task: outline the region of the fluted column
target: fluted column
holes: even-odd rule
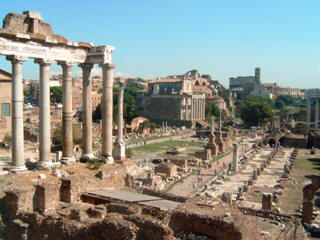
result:
[[[74,64],[67,62],[59,62],[58,65],[59,63],[62,67],[63,71],[63,109],[62,118],[63,140],[62,159],[61,157],[62,162],[68,164],[75,161],[73,154],[73,124],[72,119],[73,121],[72,99],[72,65]]]
[[[197,101],[198,108],[197,115],[198,113],[197,119],[200,120],[200,114],[201,116],[200,111],[201,111],[200,106],[200,98],[198,98]]]
[[[8,56],[7,60],[11,61],[12,65],[12,125],[12,166],[11,170],[14,172],[24,171],[26,170],[24,156],[24,138],[23,115],[23,87],[22,76],[23,62],[28,59],[23,57],[17,56]]]
[[[118,92],[118,134],[117,141],[115,145],[115,159],[119,161],[123,161],[125,158],[125,145],[123,139],[123,100],[124,90],[124,86],[121,82],[120,85],[121,85]]]
[[[194,118],[194,100],[195,99],[191,98],[191,119],[193,122]]]
[[[82,110],[82,115],[83,129],[82,127],[83,135],[83,142],[82,140],[83,148],[83,157],[88,158],[93,158],[92,145],[92,94],[91,90],[90,74],[93,67],[93,64],[89,63],[84,63],[79,65],[82,69],[83,79],[82,100],[83,107]]]
[[[107,163],[113,163],[112,150],[112,142],[113,120],[113,93],[114,69],[115,65],[107,63],[102,65],[103,71],[103,84],[102,107],[102,154],[105,158]]]
[[[205,117],[205,99],[202,99],[201,109],[202,109],[201,115],[201,119],[204,120],[205,119],[204,115]]]
[[[315,129],[318,129],[319,127],[318,122],[319,124],[319,98],[316,98],[315,111]]]
[[[236,172],[238,171],[238,156],[239,158],[238,154],[239,156],[238,151],[238,146],[235,142],[233,145],[233,171]]]
[[[34,61],[40,65],[40,123],[39,146],[39,159],[38,166],[41,168],[51,168],[53,165],[51,158],[51,135],[50,128],[51,130],[50,121],[50,65],[54,61],[50,61],[41,59],[37,59]]]
[[[310,129],[310,122],[311,106],[311,102],[310,98],[307,98],[306,114],[306,128],[309,129]]]

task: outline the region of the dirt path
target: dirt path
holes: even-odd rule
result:
[[[196,174],[192,174],[192,175],[183,180],[183,181],[184,182],[175,184],[171,190],[168,192],[170,193],[181,196],[189,197],[190,196],[197,191],[198,187],[198,175]],[[232,152],[229,152],[228,154],[220,159],[215,161],[212,163],[212,167],[209,169],[201,169],[201,172],[202,182],[206,182],[207,181],[213,177],[215,173],[215,169],[218,172],[222,171],[224,167],[222,166],[228,166],[228,164],[232,162]]]

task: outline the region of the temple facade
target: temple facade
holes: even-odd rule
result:
[[[94,65],[97,64],[102,68],[103,75],[102,114],[102,154],[106,160],[112,162],[112,127],[113,105],[113,95],[112,91],[114,76],[114,66],[112,63],[112,52],[116,49],[111,46],[94,46],[90,43],[80,42],[72,42],[62,36],[53,33],[50,25],[42,20],[41,14],[37,12],[26,11],[22,14],[8,13],[3,22],[3,26],[0,30],[0,55],[6,56],[6,59],[11,62],[12,68],[12,99],[11,103],[12,113],[12,171],[26,171],[24,153],[24,133],[23,110],[23,68],[24,62],[30,59],[34,59],[34,63],[39,65],[40,87],[40,110],[39,119],[40,123],[39,158],[39,167],[49,168],[53,165],[51,157],[50,114],[50,88],[49,84],[50,70],[50,65],[56,63],[60,65],[63,71],[62,81],[63,89],[63,112],[62,116],[63,134],[63,141],[62,162],[67,163],[74,162],[73,149],[72,120],[73,115],[72,106],[72,67],[77,65],[82,68],[83,80],[82,100],[83,108],[83,152],[84,156],[92,156],[92,106],[90,73]]]

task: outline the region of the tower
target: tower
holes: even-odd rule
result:
[[[255,69],[255,82],[259,84],[261,83],[260,74],[260,68],[258,67],[256,68]]]

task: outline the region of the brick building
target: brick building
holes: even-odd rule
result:
[[[11,111],[12,113],[11,104],[11,97],[12,79],[12,74],[0,69],[0,90],[1,88],[0,95],[0,140],[2,141],[3,137],[7,134],[11,134]]]

